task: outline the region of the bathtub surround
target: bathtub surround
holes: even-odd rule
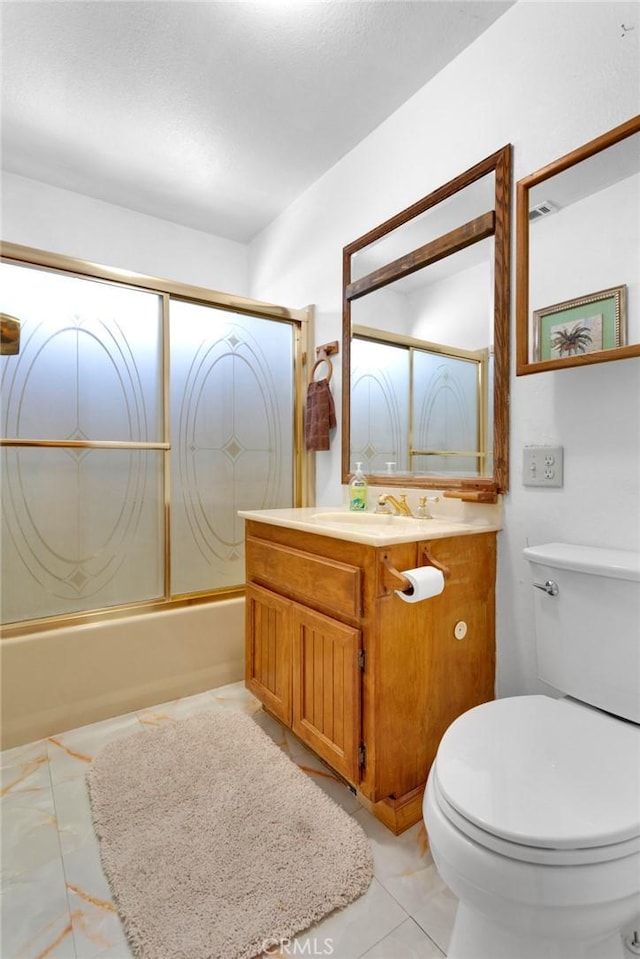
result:
[[[163,699],[218,685],[241,676],[243,560],[243,527],[234,514],[237,501],[290,505],[307,477],[295,454],[301,448],[302,416],[294,416],[295,383],[312,322],[312,308],[296,311],[139,276],[123,287],[121,272],[5,243],[0,287],[24,320],[23,336],[34,350],[2,370],[3,449],[2,616],[7,645],[3,657],[3,730],[5,747]],[[206,611],[166,618],[157,611],[211,602]]]
[[[2,640],[2,748],[7,749],[73,728],[239,680],[243,673],[244,600],[240,598],[108,620],[98,623],[48,630]]]

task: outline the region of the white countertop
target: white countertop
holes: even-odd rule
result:
[[[372,546],[380,547],[419,540],[468,535],[499,530],[501,525],[481,515],[472,520],[460,521],[442,517],[425,519],[370,512],[352,513],[344,506],[326,507],[285,508],[264,510],[245,510],[237,512],[240,517],[258,522],[309,532]]]

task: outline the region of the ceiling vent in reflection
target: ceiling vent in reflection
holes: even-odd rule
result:
[[[528,217],[530,222],[532,222],[556,212],[557,208],[552,202],[547,200],[530,209]]]

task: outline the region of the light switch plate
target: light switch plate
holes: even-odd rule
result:
[[[523,448],[523,485],[539,487],[563,487],[563,447],[539,446],[528,446]]]

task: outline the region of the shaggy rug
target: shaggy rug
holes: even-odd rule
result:
[[[291,937],[364,893],[373,879],[371,851],[362,828],[299,769],[249,717],[241,713],[221,709],[129,736],[108,745],[95,757],[87,776],[94,826],[100,841],[102,863],[131,947],[139,959],[251,959],[281,939]]]

